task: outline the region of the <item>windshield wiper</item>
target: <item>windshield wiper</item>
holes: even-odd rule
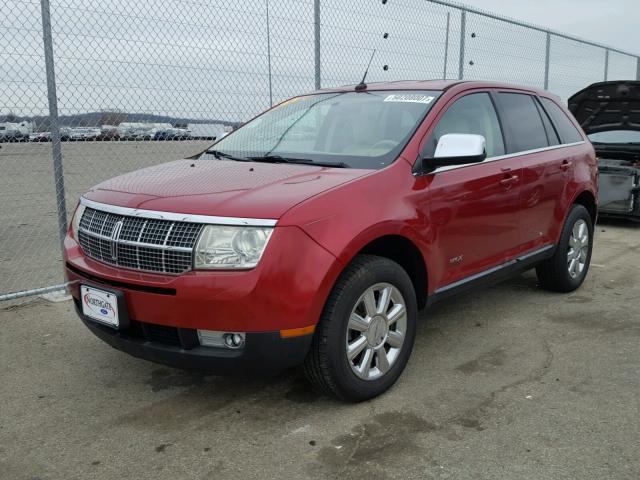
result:
[[[253,161],[250,159],[245,157],[235,156],[221,151],[215,150],[208,150],[204,153],[212,155],[218,160],[223,159],[246,162]]]
[[[310,159],[300,158],[285,157],[278,155],[267,155],[263,156],[256,156],[248,157],[249,160],[257,162],[272,163],[304,164],[309,165],[337,168],[350,168],[350,165],[344,162],[334,162],[314,161]]]

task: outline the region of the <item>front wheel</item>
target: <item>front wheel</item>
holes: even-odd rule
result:
[[[571,292],[580,287],[586,277],[589,267],[592,253],[594,228],[590,214],[584,206],[576,204],[572,208],[568,215],[557,247],[554,256],[538,265],[536,269],[538,279],[542,287],[551,291],[564,292]]]
[[[346,269],[337,281],[326,304],[304,367],[307,378],[317,387],[323,391],[348,401],[363,401],[379,395],[392,386],[404,370],[413,346],[417,311],[416,295],[411,281],[405,270],[398,264],[386,258],[368,255],[359,255]]]

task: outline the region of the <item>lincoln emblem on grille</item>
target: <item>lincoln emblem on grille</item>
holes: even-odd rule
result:
[[[117,261],[117,248],[118,244],[117,242],[119,238],[121,230],[123,226],[123,222],[120,220],[115,223],[112,233],[111,238],[112,241],[110,247],[110,253],[112,260]]]
[[[162,272],[169,274],[180,274],[191,269],[193,250],[204,224],[198,223],[174,221],[136,216],[125,216],[93,209],[87,207],[82,217],[78,233],[79,242],[85,254],[97,260],[111,265],[143,271]]]

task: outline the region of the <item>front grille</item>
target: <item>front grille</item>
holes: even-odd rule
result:
[[[145,271],[179,274],[192,269],[193,248],[204,225],[197,223],[181,222],[120,215],[90,208],[86,208],[80,221],[78,235],[79,242],[85,254],[92,258],[111,265]]]

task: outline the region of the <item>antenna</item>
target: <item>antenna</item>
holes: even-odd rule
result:
[[[371,64],[373,59],[376,52],[376,49],[374,49],[362,79],[360,83],[355,87],[355,90],[358,91],[366,90],[367,86],[365,82]]]

